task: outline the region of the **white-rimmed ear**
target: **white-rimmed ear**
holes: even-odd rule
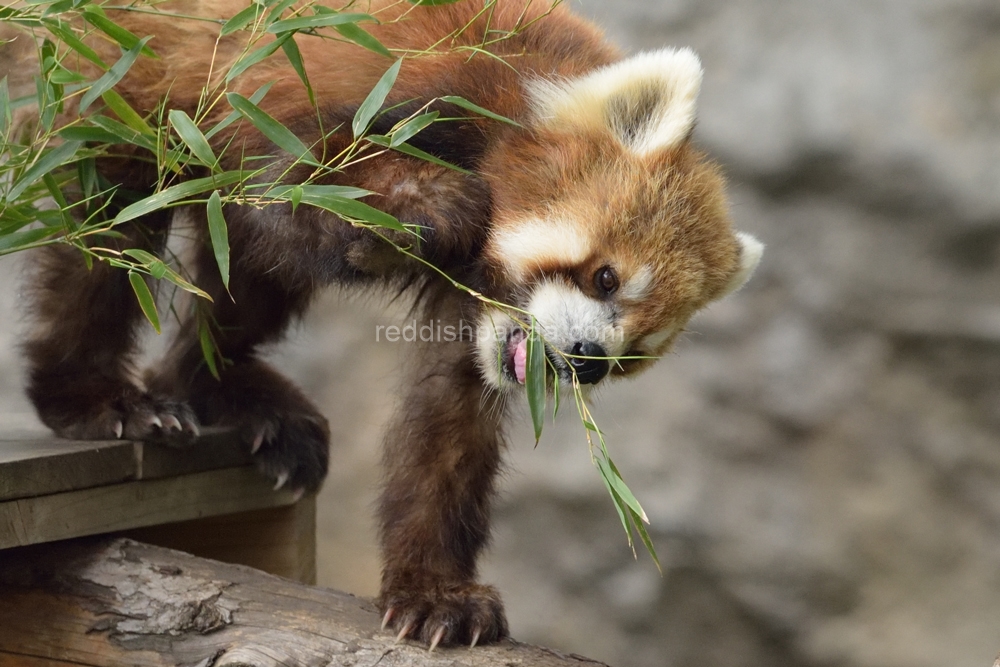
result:
[[[740,254],[739,265],[726,287],[717,298],[721,298],[739,289],[749,280],[759,263],[764,250],[764,245],[750,234],[739,232],[735,235],[740,245]]]
[[[610,130],[626,148],[641,156],[675,147],[688,137],[694,125],[697,98],[702,80],[702,69],[698,57],[691,49],[662,49],[638,55],[597,70],[583,77],[557,82],[542,80],[533,81],[526,85],[536,121],[544,126]]]

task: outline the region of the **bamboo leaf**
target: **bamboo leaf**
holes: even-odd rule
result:
[[[98,5],[90,4],[84,7],[82,17],[89,23],[109,36],[125,49],[130,50],[141,41],[136,35],[108,19],[102,8]],[[152,58],[158,58],[154,51],[143,44],[140,51],[145,55]]]
[[[9,88],[6,74],[0,81],[0,135],[6,137],[7,129],[11,126],[12,120],[12,111],[10,105]]]
[[[199,317],[198,325],[199,333],[199,341],[203,356],[211,374],[218,380],[220,377],[215,358],[217,349],[207,322],[204,318]]]
[[[295,70],[306,89],[310,102],[314,107],[316,103],[313,90],[309,81],[302,56],[294,37],[291,37],[282,43],[282,49]]]
[[[45,153],[21,175],[7,194],[6,198],[10,201],[16,200],[27,188],[43,176],[56,168],[74,162],[73,158],[78,149],[82,146],[82,142],[76,141],[68,141]]]
[[[206,139],[210,139],[219,132],[227,127],[240,118],[241,114],[235,110],[205,133]],[[254,105],[259,104],[274,82],[268,82],[259,88],[249,99]]]
[[[640,538],[654,562],[661,575],[663,574],[663,570],[654,546],[647,530],[636,513],[630,509],[634,526],[639,534]]]
[[[230,18],[222,27],[220,31],[220,36],[225,36],[241,29],[258,19],[263,10],[260,5],[254,2]]]
[[[355,23],[343,23],[345,24],[335,25],[334,29],[344,37],[354,43],[373,52],[388,58],[393,58],[392,54],[385,45],[372,35],[363,29]]]
[[[131,269],[128,273],[128,277],[139,303],[140,307],[147,318],[158,335],[161,331],[160,324],[158,315],[153,297],[142,275]]]
[[[440,115],[438,111],[422,114],[411,119],[390,134],[390,140],[389,147],[394,148],[410,139],[435,121]]]
[[[111,68],[95,81],[81,99],[79,109],[81,113],[85,111],[91,103],[100,97],[103,93],[111,88],[121,80],[138,57],[146,43],[152,38],[145,37],[128,50]]]
[[[619,472],[610,459],[604,460],[599,457],[596,459],[599,466],[603,469],[608,480],[618,495],[632,511],[636,513],[645,524],[649,522],[648,518],[645,512],[622,478]]]
[[[318,166],[308,147],[294,134],[278,121],[238,93],[230,92],[226,96],[230,104],[253,124],[258,130],[279,147],[308,164]]]
[[[393,146],[392,149],[405,154],[413,156],[425,161],[445,167],[464,174],[471,175],[473,172],[453,164],[404,142]],[[382,135],[368,135],[364,138],[374,144],[389,148],[392,140]]]
[[[170,122],[181,138],[196,157],[205,165],[213,168],[217,167],[218,161],[209,143],[198,127],[182,109],[171,109],[168,115]]]
[[[224,216],[219,191],[215,190],[207,202],[207,216],[211,242],[224,286],[229,290],[230,250],[229,246],[227,225]]]
[[[214,176],[191,180],[167,188],[134,203],[122,209],[114,219],[113,224],[117,225],[161,209],[173,203],[191,196],[237,183],[247,176],[247,172],[235,171],[228,171]]]
[[[615,491],[606,475],[606,469],[602,467],[598,464],[598,469],[602,480],[612,500],[626,534],[629,547],[633,550],[633,554],[635,553],[630,520],[630,514],[628,509]],[[599,458],[594,460],[599,463]]]
[[[384,103],[397,77],[403,60],[399,59],[384,73],[378,82],[369,93],[365,100],[359,107],[354,117],[352,125],[354,137],[358,138],[367,130],[371,122]]]
[[[546,400],[546,361],[545,346],[538,332],[538,326],[536,321],[533,317],[528,335],[527,346],[526,375],[525,381],[527,397],[536,439],[536,445],[540,438],[543,430]]]
[[[360,201],[336,195],[316,194],[306,190],[308,186],[304,186],[300,202],[323,209],[344,217],[400,232],[409,232],[409,230],[393,216]],[[282,201],[291,201],[292,193],[291,188],[287,192],[273,198]]]
[[[445,102],[450,103],[483,116],[518,127],[522,127],[521,124],[507,117],[494,113],[459,96],[446,96],[439,98]]]
[[[311,29],[328,26],[336,26],[346,24],[354,24],[362,21],[377,22],[376,18],[370,14],[358,13],[322,13],[310,16],[303,16],[277,21],[270,25],[266,31],[273,33],[283,33],[306,29]]]
[[[289,33],[243,56],[233,64],[226,75],[225,80],[228,83],[252,66],[260,62],[275,53],[292,34]]]
[[[40,228],[7,234],[0,236],[0,254],[6,254],[11,252],[15,252],[44,239],[53,233],[52,228]]]
[[[59,19],[53,20],[42,20],[46,28],[72,49],[91,62],[96,65],[102,70],[107,70],[108,66],[100,57],[96,52],[80,40],[71,29],[66,26]]]
[[[131,106],[113,89],[109,89],[102,94],[102,99],[115,114],[129,127],[142,134],[147,135],[152,138],[156,136],[155,132]]]

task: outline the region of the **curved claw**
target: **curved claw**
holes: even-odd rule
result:
[[[149,421],[149,424],[158,428],[159,429],[163,429],[163,424],[159,417],[154,415]]]
[[[410,621],[404,625],[404,626],[400,631],[397,636],[394,643],[398,644],[407,636],[414,626],[414,622]]]
[[[477,627],[473,632],[472,639],[470,645],[470,649],[476,646],[480,638],[481,634],[481,630]]]
[[[252,444],[251,451],[251,455],[256,454],[262,445],[264,440],[264,432],[260,431],[256,436]]]
[[[440,642],[444,635],[446,627],[442,625],[438,629],[433,636],[429,646],[428,652],[433,652]]]
[[[121,439],[123,431],[123,421],[119,420],[115,422],[113,429],[116,439]]]
[[[173,415],[167,414],[164,418],[165,425],[167,429],[173,431],[173,430],[180,431],[182,430],[182,426],[180,421]]]
[[[282,471],[277,475],[276,482],[274,489],[276,491],[280,490],[285,484],[288,480],[289,476],[289,471]]]
[[[381,626],[381,630],[384,631],[388,626],[396,610],[392,607],[389,607],[386,612],[382,620]]]

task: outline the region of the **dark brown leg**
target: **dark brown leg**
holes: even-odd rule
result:
[[[499,423],[503,410],[499,397],[484,396],[484,384],[475,365],[471,342],[433,342],[421,346],[399,411],[387,434],[384,454],[385,480],[379,508],[380,537],[384,567],[379,603],[389,625],[402,634],[427,643],[457,644],[494,641],[507,635],[507,625],[498,591],[476,582],[476,560],[488,540],[490,506],[501,461],[502,438]],[[457,324],[458,314],[454,303],[426,310],[426,317]],[[458,301],[456,293],[443,298]]]
[[[210,326],[224,361],[217,366],[221,377],[216,379],[208,370],[199,341],[197,319],[193,317],[184,323],[178,337],[161,366],[149,380],[150,389],[190,404],[203,424],[235,427],[254,454],[259,468],[279,485],[311,492],[318,489],[327,471],[329,438],[328,422],[295,385],[258,357],[259,346],[279,340],[290,322],[302,313],[311,298],[312,285],[304,283],[289,284],[281,270],[267,273],[245,264],[253,259],[240,225],[230,223],[230,237],[233,262],[230,284],[231,296],[223,287],[212,252],[206,245],[196,260],[199,285],[213,296]]]
[[[81,439],[113,439],[119,437],[138,439],[165,439],[176,444],[189,442],[197,432],[193,414],[185,406],[145,392],[136,380],[132,361],[143,316],[125,271],[97,262],[89,270],[79,250],[66,246],[52,246],[38,251],[32,285],[33,327],[23,348],[28,359],[27,392],[42,421],[62,437]],[[161,213],[145,217],[140,223],[117,228],[125,238],[102,238],[101,243],[123,248],[141,248],[155,253],[161,251],[169,228],[169,213]]]

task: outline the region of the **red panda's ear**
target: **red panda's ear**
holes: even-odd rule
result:
[[[740,246],[740,254],[738,267],[721,293],[715,298],[721,298],[741,288],[750,278],[758,265],[763,253],[764,245],[752,235],[738,231],[736,236]]]
[[[544,126],[610,131],[628,149],[641,157],[675,147],[688,137],[694,124],[696,100],[702,79],[701,63],[694,52],[687,48],[661,50],[637,55],[578,78],[561,81],[536,80],[528,84],[528,91],[532,104],[535,122]]]

